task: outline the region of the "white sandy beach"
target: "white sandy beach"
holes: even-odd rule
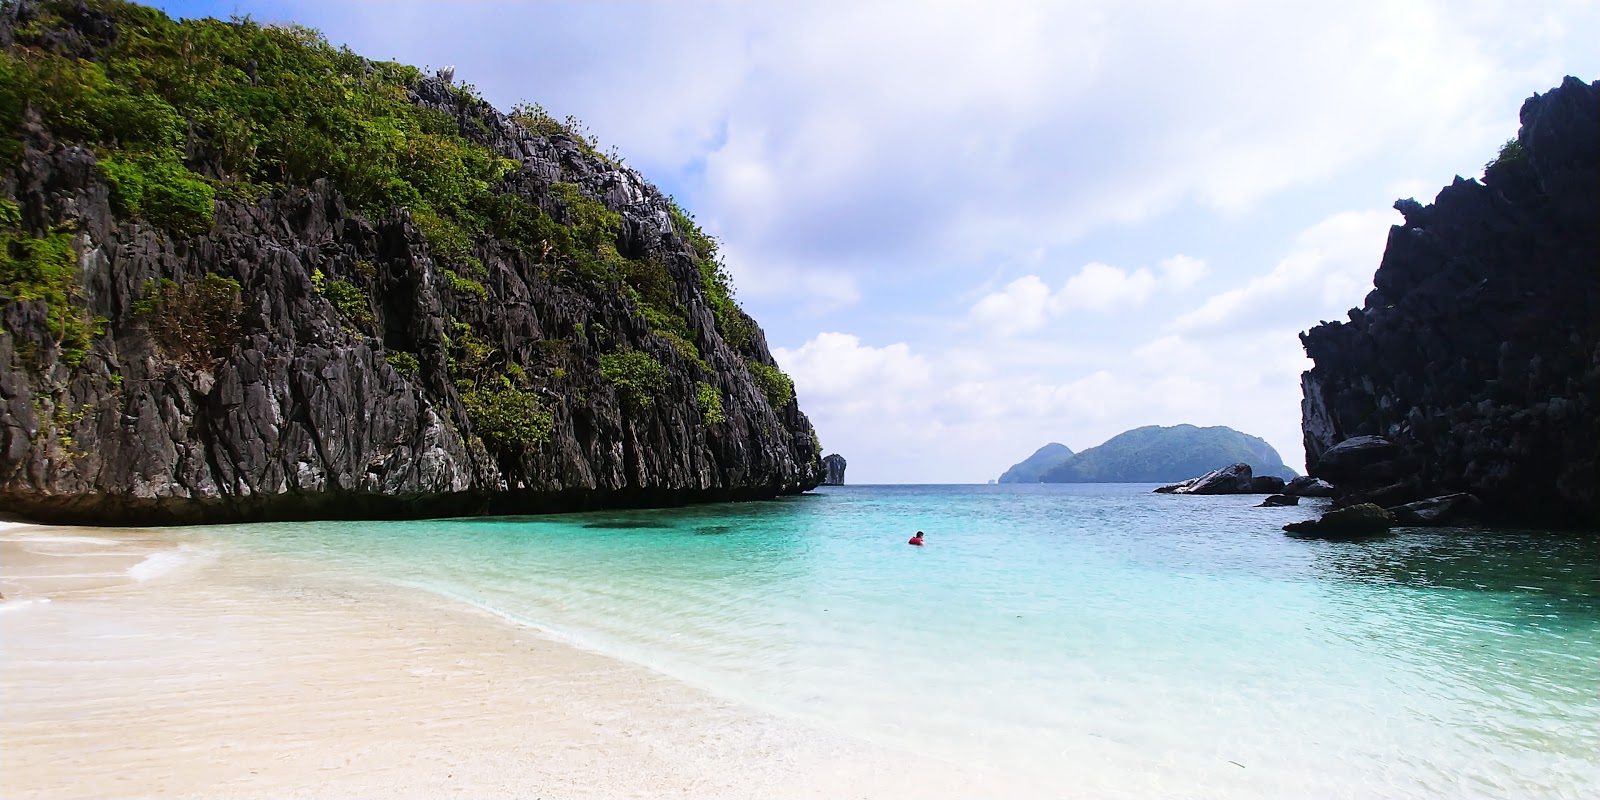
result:
[[[287,559],[239,554],[180,532],[33,527],[6,523],[0,530],[0,714],[0,794],[7,798],[190,797],[868,798],[1018,796],[1034,792],[1001,779],[824,733],[735,705],[643,668],[560,643],[476,609],[431,595]]]

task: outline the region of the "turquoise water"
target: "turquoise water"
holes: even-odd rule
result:
[[[1312,508],[1254,508],[1259,498],[1154,495],[1144,485],[837,487],[774,502],[553,517],[229,526],[207,532],[243,546],[311,557],[457,598],[765,709],[924,755],[1025,776],[1050,792],[1133,797],[1600,797],[1600,536],[1531,532],[1418,530],[1360,544],[1286,538],[1278,526],[1311,515]],[[916,528],[929,534],[924,549],[904,544]]]

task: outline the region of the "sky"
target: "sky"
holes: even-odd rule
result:
[[[447,65],[502,110],[524,100],[576,118],[719,237],[741,304],[759,321],[827,450],[846,456],[850,483],[984,483],[1051,440],[1081,451],[1129,428],[1154,424],[1224,425],[1267,439],[1296,470],[1302,468],[1300,373],[1309,367],[1297,333],[1362,305],[1401,197],[1428,201],[1456,175],[1472,179],[1517,130],[1521,101],[1572,76],[1600,79],[1600,0],[1291,3],[1275,2],[1142,3],[1128,0],[945,2],[366,2],[229,0],[156,3],[175,16],[242,16],[308,25],[363,55],[435,68]]]

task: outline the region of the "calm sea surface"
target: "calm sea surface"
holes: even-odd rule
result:
[[[593,649],[636,661],[730,698],[919,754],[1024,776],[1052,792],[1117,797],[1600,797],[1600,535],[1412,529],[1362,544],[1295,540],[1278,529],[1317,508],[1254,508],[1260,498],[1153,495],[1145,485],[838,487],[773,502],[552,517],[230,526],[206,531],[235,545],[313,558],[469,602]],[[923,549],[904,543],[917,528],[929,534]]]

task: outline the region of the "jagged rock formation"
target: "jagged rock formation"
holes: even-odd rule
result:
[[[1363,308],[1349,311],[1349,322],[1323,323],[1300,336],[1315,367],[1303,375],[1303,427],[1309,472],[1360,498],[1388,505],[1464,491],[1483,499],[1483,514],[1501,522],[1600,525],[1600,184],[1600,85],[1568,77],[1560,87],[1523,103],[1520,132],[1486,169],[1482,182],[1458,178],[1427,207],[1408,199],[1396,203],[1406,222],[1393,228]]]
[[[1047,445],[1028,459],[1007,471],[1006,476],[1025,477],[1036,472],[1040,483],[1169,483],[1184,480],[1230,464],[1243,463],[1262,476],[1296,477],[1296,472],[1283,464],[1279,455],[1265,440],[1222,426],[1201,428],[1191,425],[1146,426],[1123,432],[1100,445],[1075,454],[1060,445]],[[1028,481],[1009,481],[1003,475],[1000,482],[1032,482]]]
[[[765,497],[808,490],[824,477],[814,434],[754,322],[733,306],[716,271],[715,245],[643,177],[545,116],[513,120],[444,78],[343,54],[301,30],[207,21],[174,23],[147,9],[113,3],[24,2],[0,10],[0,222],[7,246],[0,273],[0,509],[47,521],[136,524],[336,517],[402,517],[551,511]],[[334,159],[324,151],[375,146],[304,114],[248,128],[248,118],[317,88],[292,81],[310,80],[383,109],[399,150],[369,149],[369,159]],[[251,46],[319,64],[316,76],[277,72]],[[204,78],[217,96],[242,98],[236,107],[203,108],[181,89]],[[76,84],[97,95],[56,92],[51,76],[76,70],[112,76]],[[89,123],[69,125],[59,109],[76,101]],[[142,72],[119,69],[119,58],[153,58]],[[335,164],[345,171],[306,175],[304,164]],[[161,129],[141,143],[144,110]],[[398,177],[367,180],[381,166]]]
[[[1009,468],[998,479],[998,483],[1038,483],[1044,473],[1073,457],[1074,453],[1071,449],[1059,443],[1050,443],[1040,448],[1027,458]]]
[[[847,465],[846,459],[838,454],[830,454],[823,459],[824,476],[822,480],[822,485],[841,486],[845,484],[845,472]]]

